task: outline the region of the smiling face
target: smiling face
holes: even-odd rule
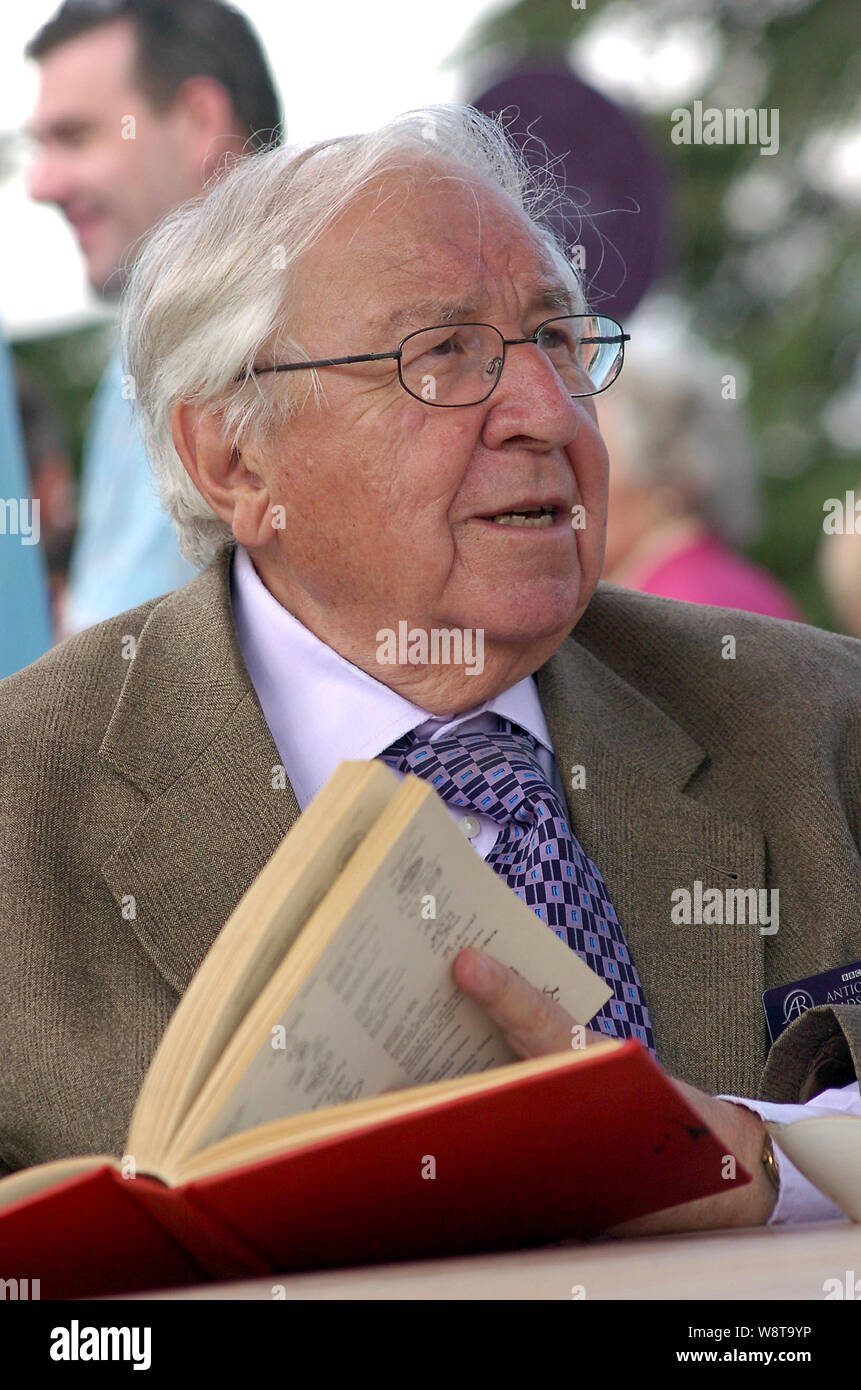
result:
[[[158,113],[139,87],[136,76],[137,40],[132,21],[121,19],[90,30],[48,52],[40,64],[40,90],[30,129],[39,149],[29,173],[29,189],[34,200],[55,203],[69,221],[86,262],[89,281],[98,292],[113,293],[121,288],[125,258],[138,239],[171,209],[201,191],[200,153],[181,104]]]
[[[467,708],[537,669],[581,616],[601,572],[606,517],[607,459],[591,399],[571,399],[548,354],[531,343],[507,347],[502,379],[487,400],[455,409],[428,405],[404,392],[393,361],[321,369],[324,400],[309,402],[257,461],[272,506],[283,505],[285,523],[265,545],[249,547],[263,581],[291,612],[346,657],[429,709]],[[302,300],[290,331],[313,358],[392,350],[411,331],[442,322],[478,320],[492,324],[507,338],[524,337],[552,315],[578,310],[561,302],[573,290],[520,210],[489,183],[432,168],[410,185],[390,175],[325,234],[302,263]],[[403,622],[426,630],[448,627],[484,629],[485,677],[463,679],[463,671],[374,666],[377,631]],[[260,377],[263,390],[285,390],[285,376]],[[552,514],[540,522],[509,516],[543,508]],[[432,374],[446,348],[443,344],[426,363]],[[585,525],[572,527],[574,507],[584,509]]]

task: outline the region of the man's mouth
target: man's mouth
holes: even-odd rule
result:
[[[89,240],[94,232],[104,220],[104,215],[95,210],[81,211],[76,210],[72,213],[67,212],[67,217],[78,239],[81,244]]]
[[[522,527],[537,529],[547,529],[553,526],[557,509],[550,505],[531,508],[526,508],[488,515],[479,519],[499,525]]]

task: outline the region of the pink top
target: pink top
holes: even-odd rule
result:
[[[788,591],[764,569],[730,549],[714,537],[706,536],[685,544],[644,572],[634,587],[644,592],[701,604],[727,607],[795,621],[804,621],[803,615]]]

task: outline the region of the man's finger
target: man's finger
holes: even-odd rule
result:
[[[503,965],[492,957],[472,948],[466,948],[458,954],[453,966],[453,975],[458,986],[483,1008],[504,1034],[513,1051],[522,1058],[533,1057],[561,1051],[597,1040],[587,1029],[582,1029],[568,1013],[549,995],[542,993],[515,971]]]

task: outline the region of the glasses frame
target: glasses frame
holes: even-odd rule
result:
[[[555,315],[539,324],[532,334],[524,337],[507,338],[493,325],[479,322],[445,323],[428,326],[410,333],[401,340],[396,350],[384,352],[325,358],[311,361],[252,368],[236,377],[234,381],[241,382],[257,375],[388,360],[396,360],[398,365],[398,379],[405,392],[423,404],[444,409],[468,408],[486,401],[499,384],[505,364],[507,346],[529,344],[539,346],[538,336],[549,324],[574,319],[589,320],[602,319],[616,326],[619,335],[607,336],[584,336],[579,339],[579,343],[598,344],[619,343],[621,348],[619,366],[614,376],[603,386],[594,391],[570,393],[571,399],[590,397],[602,393],[619,378],[624,362],[624,344],[630,340],[631,335],[624,332],[617,321],[604,314],[579,314],[575,315]],[[405,345],[416,336],[433,330],[459,327],[477,327],[488,328],[496,334],[501,344],[501,356],[495,378],[487,393],[477,401],[449,405],[419,396],[406,385],[402,372],[402,356]]]

